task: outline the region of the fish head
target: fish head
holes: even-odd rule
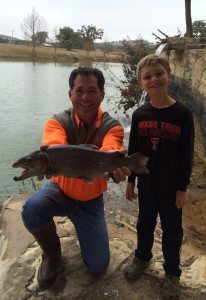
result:
[[[43,152],[39,151],[35,151],[29,155],[23,157],[17,160],[12,166],[14,168],[22,168],[24,169],[20,176],[18,177],[14,177],[15,182],[16,181],[23,180],[30,177],[39,175],[44,174],[45,174],[49,166],[49,160],[47,154]]]

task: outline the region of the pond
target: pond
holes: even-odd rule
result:
[[[6,198],[13,193],[18,191],[22,184],[19,184],[13,181],[13,177],[18,173],[17,169],[12,169],[11,165],[15,160],[28,153],[39,148],[44,122],[54,114],[62,111],[71,105],[68,96],[68,80],[70,72],[79,64],[67,65],[63,64],[22,62],[0,62],[0,123],[0,182],[0,201]],[[102,70],[105,76],[106,82],[105,89],[106,93],[105,98],[102,104],[102,108],[107,111],[113,116],[115,116],[127,126],[130,119],[124,115],[123,111],[117,109],[117,104],[120,99],[120,93],[112,79],[118,81],[123,79],[122,65],[117,63],[98,63],[93,65]]]

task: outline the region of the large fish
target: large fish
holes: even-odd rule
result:
[[[21,175],[14,177],[14,181],[20,181],[35,176],[48,174],[61,175],[72,178],[79,178],[88,183],[92,183],[92,178],[104,178],[104,173],[107,172],[111,173],[118,168],[125,166],[131,170],[138,174],[145,173],[149,173],[146,165],[148,158],[138,153],[136,153],[130,156],[126,156],[118,151],[112,152],[108,152],[95,150],[90,147],[83,145],[61,145],[59,146],[51,146],[44,150],[35,151],[28,155],[21,158],[15,162],[12,166],[14,168],[20,167],[24,169]]]

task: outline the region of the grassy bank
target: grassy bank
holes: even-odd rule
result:
[[[83,50],[76,50],[68,51],[61,48],[57,48],[56,53],[53,47],[40,46],[36,48],[36,61],[48,61],[67,62],[71,63],[73,62],[85,60],[88,56],[87,51]],[[23,61],[32,61],[32,46],[23,45],[5,44],[0,43],[0,60]],[[91,51],[89,53],[90,60],[98,62],[98,61],[113,62],[120,62],[121,54],[116,52],[111,52],[105,53],[99,50]]]

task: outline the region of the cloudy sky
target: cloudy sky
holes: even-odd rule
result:
[[[21,29],[21,23],[26,16],[32,11],[32,7],[47,21],[47,31],[51,34],[54,28],[59,28],[68,26],[75,30],[80,29],[82,25],[94,25],[98,28],[104,29],[104,34],[103,41],[117,41],[126,38],[134,39],[140,36],[150,41],[155,41],[154,37],[152,33],[162,36],[158,33],[157,28],[171,36],[178,34],[178,28],[183,34],[185,31],[185,13],[184,0],[133,0],[56,0],[1,0],[0,13],[0,34],[8,35],[20,38],[24,38]],[[206,20],[206,0],[191,0],[192,4],[192,20]]]

